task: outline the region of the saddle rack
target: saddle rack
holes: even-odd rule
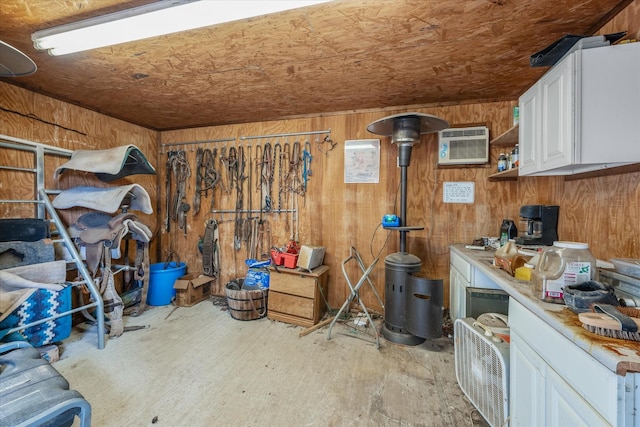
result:
[[[45,185],[45,160],[48,156],[61,157],[71,157],[73,151],[0,134],[0,147],[14,150],[30,152],[34,154],[34,168],[28,168],[13,166],[2,166],[2,169],[18,172],[26,172],[33,173],[35,178],[34,193],[34,198],[30,200],[23,199],[13,200],[0,200],[0,203],[27,204],[33,204],[35,208],[34,217],[48,222],[53,225],[52,236],[57,236],[53,241],[54,246],[62,244],[72,259],[69,263],[74,264],[82,280],[70,283],[75,287],[83,285],[88,289],[91,296],[91,301],[78,307],[23,325],[10,329],[6,333],[16,332],[81,311],[95,310],[95,315],[97,330],[97,347],[102,350],[105,346],[105,332],[104,309],[102,297],[65,227],[52,204],[49,195],[57,193],[57,190],[46,190]]]

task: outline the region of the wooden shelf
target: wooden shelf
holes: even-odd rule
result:
[[[519,125],[515,125],[504,133],[494,139],[490,141],[490,145],[497,146],[514,146],[518,143],[519,129]]]
[[[424,230],[424,226],[383,226],[383,229],[389,230],[404,231],[406,232],[411,231],[420,230]]]
[[[493,174],[488,177],[489,181],[502,181],[517,180],[518,178],[518,169],[516,168],[512,168],[514,169],[509,169],[505,171],[500,172]]]

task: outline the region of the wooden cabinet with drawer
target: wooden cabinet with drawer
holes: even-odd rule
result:
[[[310,272],[294,269],[279,268],[277,272],[273,267],[270,272],[269,294],[267,318],[306,327],[312,326],[319,322],[326,310],[325,299],[328,295],[328,266],[322,265]]]

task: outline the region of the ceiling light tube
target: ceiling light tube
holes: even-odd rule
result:
[[[33,33],[32,38],[35,48],[41,50],[47,50],[50,55],[56,56],[154,37],[268,14],[323,3],[331,0],[284,0],[278,1],[250,0],[164,0],[158,2],[134,8],[112,13]]]

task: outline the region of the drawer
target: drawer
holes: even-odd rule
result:
[[[312,299],[292,295],[284,293],[276,292],[270,288],[268,306],[268,312],[279,312],[288,314],[294,316],[310,319],[314,319],[314,300]]]
[[[316,278],[312,277],[286,273],[271,272],[270,277],[270,285],[269,283],[270,292],[279,292],[302,297],[313,299],[316,291]]]

